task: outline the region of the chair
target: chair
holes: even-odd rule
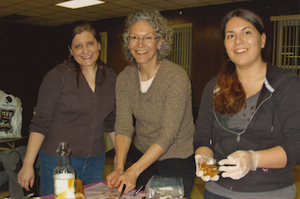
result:
[[[23,198],[24,196],[23,188],[18,184],[17,179],[17,175],[22,166],[22,159],[24,158],[26,150],[26,146],[22,146],[15,149],[8,150],[2,151],[0,153],[0,171],[1,186],[6,182],[8,182],[9,191],[9,195],[10,197],[19,198]]]
[[[22,198],[30,193],[34,193],[34,196],[39,196],[40,194],[40,186],[39,167],[39,162],[38,158],[37,158],[34,170],[35,172],[35,182],[33,188],[30,189],[30,191],[27,191],[20,186],[17,181],[17,176],[22,166],[23,161],[26,151],[27,146],[21,146],[14,149],[6,149],[2,151],[0,151],[0,198],[10,197],[13,198]]]
[[[21,146],[14,149],[6,150],[0,152],[0,181],[1,179],[0,189],[4,182],[8,182],[8,189],[9,197],[14,198],[22,198],[30,193],[40,194],[39,193],[39,191],[40,185],[38,169],[35,168],[35,181],[34,186],[29,192],[24,189],[18,184],[17,179],[18,172],[19,172],[22,166],[22,164],[26,151],[27,146]],[[7,191],[5,192],[0,192],[4,196],[0,195],[0,198],[7,197]]]
[[[4,185],[2,182],[2,181],[1,179],[0,186],[0,198],[4,198],[9,196],[8,186],[8,182],[7,181]],[[5,169],[1,161],[0,163],[0,173],[5,171]],[[10,150],[6,148],[5,148],[1,148],[1,150]]]

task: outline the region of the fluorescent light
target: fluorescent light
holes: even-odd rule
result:
[[[85,7],[101,4],[106,2],[99,0],[71,0],[69,1],[64,2],[56,4],[54,5],[58,6],[65,7],[67,8],[74,9]]]

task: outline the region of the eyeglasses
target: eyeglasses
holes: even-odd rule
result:
[[[155,40],[159,37],[149,36],[145,36],[141,38],[140,38],[136,36],[130,36],[129,38],[129,42],[135,44],[137,44],[138,43],[140,39],[146,44],[150,44],[151,43],[155,41],[153,40]]]

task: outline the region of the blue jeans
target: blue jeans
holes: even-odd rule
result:
[[[70,158],[70,162],[72,167],[74,168],[76,177],[78,177],[82,180],[84,185],[104,180],[103,179],[104,168],[105,162],[105,153],[103,153],[99,156],[95,157],[72,158]],[[40,171],[41,191],[41,195],[43,196],[55,193],[54,192],[53,171],[57,165],[57,157],[48,155],[41,151],[39,152],[40,164]]]
[[[205,188],[204,195],[204,199],[229,199],[229,198],[214,194],[215,193],[210,192],[206,189]]]

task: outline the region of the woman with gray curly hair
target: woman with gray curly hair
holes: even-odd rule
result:
[[[156,32],[157,36],[158,37],[163,39],[163,41],[160,46],[160,49],[157,50],[157,60],[161,62],[164,58],[168,56],[171,51],[173,31],[172,29],[168,27],[166,19],[162,17],[158,11],[149,12],[143,11],[145,12],[139,12],[135,14],[137,15],[130,15],[126,21],[125,27],[125,31],[123,35],[123,47],[122,45],[124,55],[126,60],[130,63],[132,63],[137,64],[129,48],[130,38],[130,29],[132,25],[133,25],[138,21],[143,21],[141,20],[147,21],[154,30]]]
[[[171,51],[172,36],[173,32],[167,25],[166,19],[157,11],[141,11],[128,16],[125,27],[123,51],[126,58],[130,65],[125,68],[119,75],[117,79],[116,90],[117,115],[115,127],[116,135],[116,163],[115,170],[107,176],[108,188],[117,188],[120,193],[124,183],[126,186],[125,193],[141,185],[145,186],[149,179],[154,175],[166,177],[182,177],[185,191],[185,197],[189,198],[193,186],[195,175],[195,167],[193,157],[193,144],[194,124],[192,115],[191,88],[190,80],[185,70],[181,67],[170,61],[165,58]],[[133,155],[135,163],[125,171],[124,166],[134,133],[135,133]]]

